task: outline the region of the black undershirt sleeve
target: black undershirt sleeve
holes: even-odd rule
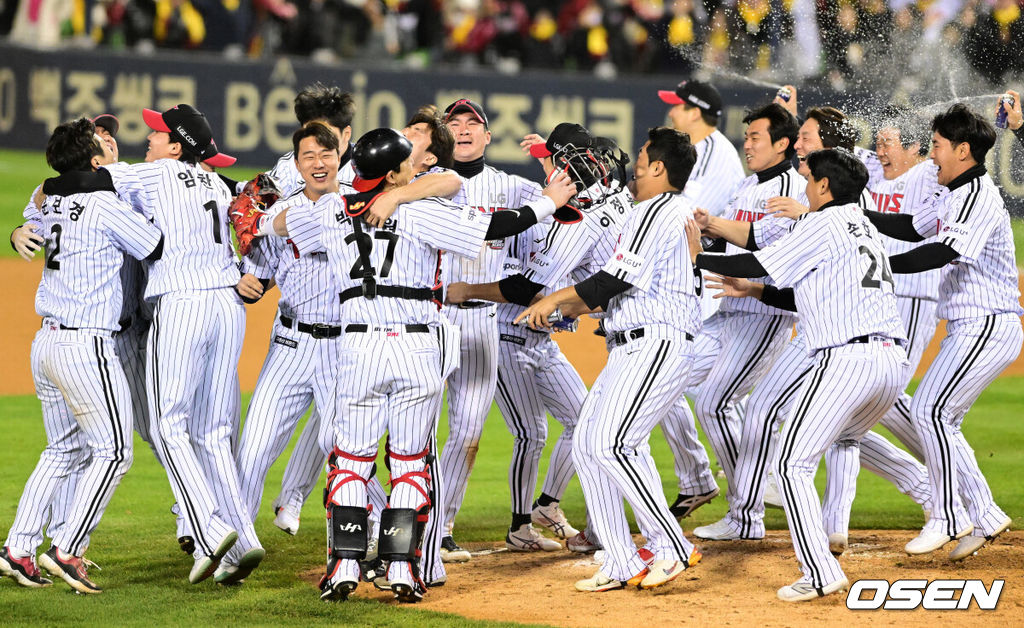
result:
[[[145,261],[153,262],[154,261],[159,260],[162,256],[165,241],[163,236],[161,236],[160,240],[151,252],[145,259]]]
[[[763,303],[770,306],[790,311],[797,311],[795,300],[795,294],[792,288],[781,288],[771,285],[765,285],[760,300]]]
[[[493,212],[485,238],[487,240],[496,240],[515,235],[520,233],[537,223],[536,214],[530,206],[524,206],[514,211],[505,210]]]
[[[956,259],[959,255],[956,251],[946,244],[938,242],[933,242],[913,249],[905,253],[893,256],[888,259],[893,273],[905,274],[918,273],[942,267]]]
[[[752,253],[731,255],[716,255],[698,254],[696,264],[698,268],[711,271],[725,276],[741,278],[754,278],[766,276],[768,273]]]
[[[543,285],[535,283],[527,279],[521,274],[517,274],[512,276],[504,278],[498,282],[498,287],[502,295],[508,302],[524,306],[528,306],[535,296],[543,289]]]
[[[233,197],[237,194],[237,189],[238,181],[232,179],[218,172],[217,174],[224,184],[227,185]]]
[[[912,215],[864,210],[864,214],[882,234],[902,241],[919,242],[925,239],[914,228]]]
[[[595,310],[599,308],[606,310],[610,299],[632,288],[632,284],[617,278],[602,270],[576,285],[575,289],[578,295],[591,310]]]
[[[753,251],[760,250],[755,240],[754,231],[754,226],[751,222],[750,227],[748,234],[748,239],[746,244],[744,248],[748,250]]]
[[[714,239],[707,237],[702,237],[702,248],[704,252],[724,253],[726,250],[727,241],[723,238]]]

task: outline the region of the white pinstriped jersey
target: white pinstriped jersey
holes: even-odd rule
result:
[[[725,211],[729,201],[744,177],[744,170],[736,149],[727,137],[716,129],[713,133],[695,145],[696,161],[686,185],[683,190],[683,195],[696,207],[705,209],[714,216],[721,216]]]
[[[434,197],[400,205],[381,229],[361,223],[362,237],[370,246],[370,258],[378,285],[402,286],[412,288],[436,288],[439,283],[441,250],[457,255],[473,257],[478,254],[490,223],[490,216],[456,204],[449,200]],[[318,217],[288,214],[289,238],[300,254],[326,247],[330,265],[341,291],[362,285],[362,264],[351,219],[346,215],[340,196],[332,194],[333,206],[325,206]],[[433,302],[381,297],[371,299],[356,297],[341,304],[342,323],[366,323],[374,325],[409,324],[430,324],[438,321],[439,305]],[[304,225],[318,218],[323,228],[321,233]]]
[[[701,327],[701,313],[695,269],[691,262],[685,230],[685,223],[693,218],[693,207],[680,193],[663,193],[636,206],[622,228],[616,249],[602,269],[619,279],[630,283],[633,287],[611,299],[605,319],[605,329],[610,332],[626,331],[646,325],[665,325],[696,336]]]
[[[905,340],[906,336],[897,306],[886,253],[876,230],[857,205],[851,204],[832,206],[802,216],[791,232],[767,248],[754,252],[755,256],[780,287],[792,287],[810,354],[819,349],[845,344],[855,337],[874,334]]]
[[[461,195],[456,197],[455,202],[468,206],[481,213],[490,214],[498,210],[519,208],[541,197],[542,189],[538,184],[518,176],[484,165],[483,172],[464,180]],[[447,285],[457,281],[471,283],[488,283],[501,279],[506,256],[507,243],[505,239],[486,242],[482,247],[480,254],[474,257],[445,256],[443,276]]]
[[[855,156],[864,164],[867,169],[869,175],[868,188],[873,189],[874,185],[884,179],[883,169],[876,153],[868,149],[857,146],[855,146],[853,151]]]
[[[135,209],[154,222],[165,236],[162,258],[151,264],[145,295],[149,299],[174,291],[199,290],[232,287],[238,283],[240,275],[231,237],[229,210],[232,194],[220,178],[194,165],[171,159],[160,159],[151,163],[141,163],[123,167],[119,164],[109,169],[116,189],[131,202]]]
[[[121,274],[125,252],[137,259],[148,257],[160,240],[161,232],[112,192],[93,192],[65,196],[49,195],[40,209],[41,219],[40,233],[45,239],[46,253],[43,274],[36,296],[36,310],[39,315],[52,317],[68,327],[94,328],[119,331],[123,296]]]
[[[293,151],[290,151],[281,156],[269,173],[272,179],[276,182],[282,198],[288,197],[305,187],[305,182],[296,165]],[[337,179],[340,184],[350,186],[355,177],[355,173],[351,158],[339,168]]]
[[[940,319],[953,320],[1003,313],[1024,314],[1019,302],[1018,274],[1015,261],[1015,249],[1009,217],[998,189],[987,173],[967,182],[948,193],[941,202],[934,206],[934,212],[924,212],[914,216],[915,229],[923,236],[937,235],[938,240],[954,249],[960,256],[942,268],[936,314]]]
[[[723,218],[754,223],[755,241],[759,243],[771,241],[772,237],[763,232],[778,229],[788,230],[790,223],[789,219],[769,217],[765,218],[767,199],[779,196],[787,196],[793,198],[806,206],[807,202],[804,193],[807,181],[790,166],[780,174],[760,183],[756,172],[742,181],[735,195],[729,203]],[[724,312],[745,312],[763,314],[792,314],[766,305],[755,299],[724,297],[720,309]],[[729,242],[726,247],[726,255],[747,252]],[[771,278],[754,279],[754,281],[772,284]]]
[[[610,258],[618,244],[620,229],[607,229],[601,235],[573,273],[573,282],[579,282],[600,271]],[[614,202],[625,208],[627,216],[635,210],[635,202],[631,193],[624,188],[615,195],[616,200],[608,199],[608,202]]]
[[[242,272],[252,274],[261,279],[274,278],[281,293],[278,305],[281,315],[307,323],[323,323],[335,325],[341,323],[341,310],[338,295],[340,287],[331,270],[326,248],[307,245],[308,250],[301,252],[292,238],[267,237],[259,239],[248,256],[242,258]],[[288,223],[297,225],[296,239],[307,242],[319,242],[322,229],[322,214],[335,211],[338,204],[337,195],[327,194],[314,202],[300,191],[272,205],[267,214],[272,218],[286,209]]]
[[[900,176],[890,180],[883,177],[872,186],[871,193],[879,212],[913,214],[930,211],[929,206],[938,202],[947,193],[947,189],[937,182],[937,168],[930,159],[914,166]],[[894,275],[896,296],[936,300],[938,295],[938,286],[940,278],[940,269],[919,273]],[[882,235],[882,241],[889,256],[904,253],[918,246],[935,241],[930,239],[920,243],[907,242]]]

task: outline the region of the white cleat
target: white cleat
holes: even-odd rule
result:
[[[837,557],[842,555],[848,549],[848,535],[841,533],[833,533],[828,535],[829,550],[832,555]]]
[[[566,548],[570,551],[576,553],[587,553],[594,552],[602,548],[599,542],[591,538],[586,529],[573,536],[566,540]]]
[[[536,506],[531,513],[531,520],[533,524],[539,525],[548,529],[560,539],[567,539],[578,534],[580,532],[571,526],[567,520],[564,512],[560,507],[558,502],[554,502],[547,506]]]
[[[446,536],[442,538],[440,555],[443,563],[463,563],[471,560],[471,554],[455,542],[452,536]]]
[[[530,552],[539,551],[556,551],[562,549],[561,544],[556,541],[543,537],[531,524],[524,524],[514,531],[510,529],[506,537],[506,547],[512,551]]]
[[[276,515],[273,521],[274,525],[283,531],[291,535],[296,535],[300,524],[300,514],[291,508],[287,506],[275,508]]]
[[[912,555],[926,554],[939,549],[952,540],[960,539],[971,534],[974,528],[973,524],[967,527],[953,536],[940,532],[932,531],[925,529],[915,538],[906,544],[905,549],[906,553]]]
[[[787,602],[798,602],[810,600],[844,590],[848,588],[849,582],[845,577],[837,581],[820,588],[816,588],[810,583],[802,579],[790,585],[781,588],[777,591],[777,595],[780,600]]]
[[[738,530],[731,524],[726,517],[716,522],[705,526],[700,526],[694,529],[693,534],[700,539],[721,541],[726,540],[737,540],[743,538]]]
[[[961,538],[958,544],[950,554],[949,558],[954,561],[962,560],[972,555],[982,548],[987,543],[992,541],[1001,534],[1009,529],[1012,521],[1008,516],[992,534],[983,536],[979,535],[972,535]]]

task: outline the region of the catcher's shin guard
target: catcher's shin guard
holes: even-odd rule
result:
[[[328,508],[328,535],[330,555],[332,558],[361,560],[365,558],[367,553],[367,539],[368,513],[366,507],[341,506],[333,505]]]
[[[385,561],[407,561],[413,564],[417,564],[420,554],[420,547],[425,530],[427,519],[428,507],[424,506],[418,509],[404,508],[387,508],[382,511],[381,516],[378,549],[378,556]]]

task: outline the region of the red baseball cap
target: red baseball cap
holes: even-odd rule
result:
[[[212,138],[212,131],[204,114],[187,104],[180,104],[162,113],[148,109],[143,109],[143,118],[147,126],[157,131],[170,133],[173,141],[181,143],[182,147],[203,162],[213,167],[227,167],[236,163],[236,158],[219,152]]]
[[[454,114],[465,112],[471,112],[485,127],[489,126],[487,117],[481,105],[468,99],[459,99],[448,106],[445,110],[444,119],[447,123]]]

